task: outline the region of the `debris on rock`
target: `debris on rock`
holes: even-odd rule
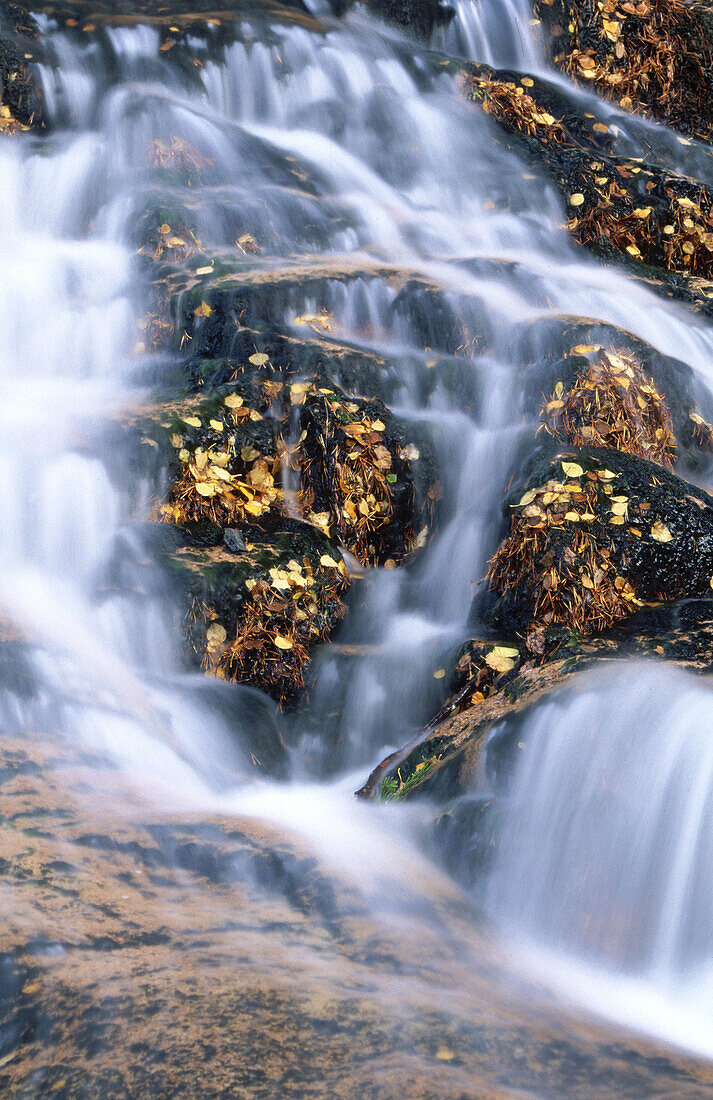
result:
[[[577,345],[572,349],[579,367],[570,381],[558,381],[553,392],[541,407],[542,429],[556,438],[576,446],[609,447],[672,467],[675,460],[675,440],[667,407],[664,398],[633,356],[592,345]]]
[[[208,673],[221,679],[257,685],[284,707],[292,704],[303,687],[311,649],[326,640],[342,619],[346,610],[342,599],[349,586],[346,568],[337,547],[312,527],[296,520],[277,520],[260,528],[242,528],[236,541],[234,528],[222,547],[183,546],[171,555],[170,570],[181,579],[187,602],[186,632],[191,659]]]
[[[711,136],[710,102],[713,91],[713,22],[708,6],[693,0],[606,0],[602,3],[586,0],[537,0],[534,11],[549,33],[552,59],[560,69],[626,110],[636,112],[659,120],[687,133],[709,140]]]
[[[428,536],[434,501],[440,493],[433,480],[425,493],[419,493],[415,473],[421,457],[420,447],[407,439],[393,415],[381,402],[349,397],[337,390],[323,387],[309,392],[304,384],[291,386],[292,393],[302,405],[300,420],[300,441],[301,501],[307,517],[337,538],[364,565],[395,563],[424,544]]]
[[[490,562],[489,577],[492,590],[499,598],[493,619],[509,632],[522,633],[533,624],[560,624],[587,635],[605,629],[649,602],[709,595],[713,576],[713,497],[657,465],[619,451],[590,448],[559,454],[531,477],[510,502],[510,532]]]

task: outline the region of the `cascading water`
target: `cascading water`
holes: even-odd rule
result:
[[[713,702],[710,686],[679,671],[634,664],[592,679],[587,686],[539,708],[519,732],[522,747],[508,795],[508,809],[487,891],[487,907],[494,920],[531,949],[531,957],[556,983],[610,1013],[666,1033],[681,1043],[710,1051],[709,1008],[713,930],[710,878],[706,870],[713,855],[713,743],[710,736]]]
[[[695,369],[701,393],[712,380],[713,334],[674,306],[576,251],[560,227],[566,218],[554,193],[513,155],[491,141],[489,120],[474,116],[446,76],[401,40],[361,14],[316,32],[287,23],[255,24],[228,46],[194,43],[202,62],[189,79],[159,54],[157,32],[149,27],[104,29],[101,42],[79,43],[45,20],[42,82],[55,130],[40,143],[28,135],[0,145],[0,210],[6,235],[4,340],[0,348],[4,393],[0,500],[2,504],[0,611],[35,646],[34,671],[41,688],[23,713],[9,683],[3,693],[5,726],[41,728],[49,722],[113,759],[134,781],[178,802],[294,824],[324,853],[355,852],[362,886],[385,811],[353,811],[349,794],[378,751],[394,748],[429,718],[442,699],[431,671],[467,634],[471,598],[496,536],[498,508],[524,420],[510,347],[515,323],[563,313],[591,316],[626,328]],[[397,412],[430,428],[444,491],[442,529],[412,568],[374,572],[339,638],[344,645],[319,659],[308,713],[297,720],[301,744],[292,785],[229,789],[250,773],[239,752],[229,753],[236,729],[273,721],[266,700],[238,688],[239,714],[213,706],[195,680],[180,673],[175,615],[156,572],[155,589],[138,599],[103,582],[113,557],[140,558],[131,523],[148,515],[150,488],[139,479],[118,485],[101,437],[108,417],[147,396],[154,362],[137,344],[142,280],[133,260],[135,223],[158,180],[148,155],[155,144],[176,139],[197,147],[209,168],[195,228],[206,250],[232,247],[245,222],[271,246],[255,267],[298,261],[323,270],[319,292],[292,290],[278,317],[266,293],[262,321],[291,326],[299,315],[326,310],[339,338],[384,354],[399,367],[388,380]],[[539,941],[614,969],[633,959],[652,984],[696,967],[709,945],[704,876],[709,750],[695,723],[708,712],[707,688],[697,688],[690,709],[670,717],[675,731],[647,720],[645,688],[658,700],[665,690],[646,679],[633,700],[629,685],[616,681],[620,713],[612,713],[609,684],[537,712],[511,793],[513,813],[489,887],[488,912]],[[491,63],[542,65],[523,3],[459,5],[456,23],[441,35],[444,48]],[[407,880],[414,867],[413,844],[390,814],[392,874]],[[468,366],[458,392],[431,373],[434,351]],[[397,291],[378,270],[394,264],[421,279],[421,289]],[[343,806],[343,830],[331,839],[323,824]],[[659,132],[631,124],[632,146]],[[488,333],[488,357],[471,355],[481,333]],[[361,274],[348,281],[329,276],[350,264]],[[635,832],[628,861],[621,861],[622,837]],[[605,920],[614,911],[622,924],[613,930]]]

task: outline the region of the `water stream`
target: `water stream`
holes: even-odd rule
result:
[[[0,613],[31,644],[39,690],[27,700],[7,681],[0,694],[0,719],[7,730],[51,728],[112,759],[148,798],[289,825],[369,894],[386,859],[394,882],[412,880],[415,862],[430,858],[416,846],[426,809],[402,814],[353,808],[351,793],[377,759],[412,736],[442,701],[431,671],[468,634],[471,599],[497,536],[500,501],[526,418],[511,354],[517,324],[559,314],[584,315],[621,326],[693,367],[703,394],[713,387],[713,330],[575,248],[562,228],[566,216],[553,190],[490,137],[490,123],[463,103],[450,77],[361,12],[313,31],[256,17],[232,46],[194,45],[206,62],[189,78],[159,54],[157,32],[147,27],[110,29],[83,44],[42,19],[45,55],[39,70],[54,129],[48,138],[21,137],[0,142],[0,217],[4,232],[3,430],[0,436]],[[103,424],[120,409],[149,397],[154,364],[137,343],[144,294],[136,258],[135,224],[158,180],[148,157],[154,142],[186,141],[211,163],[196,219],[205,250],[229,248],[244,227],[269,245],[260,260],[359,261],[367,274],[349,281],[324,278],[317,298],[294,291],[278,317],[266,292],[264,320],[290,326],[298,315],[326,309],[340,338],[388,354],[401,367],[390,383],[398,414],[429,426],[445,491],[443,528],[413,568],[373,572],[339,642],[364,648],[361,656],[322,655],[289,783],[254,783],[235,746],[235,728],[274,721],[267,701],[245,688],[229,717],[181,667],[176,609],[167,604],[159,576],[150,600],[105,591],[107,565],[149,510],[149,487],[138,478],[120,485],[102,448]],[[682,674],[633,670],[543,706],[531,719],[509,797],[512,815],[483,903],[496,936],[529,941],[531,958],[557,959],[567,993],[603,1011],[711,1053],[710,973],[713,756],[708,728],[713,711],[709,688]],[[493,63],[544,68],[528,3],[464,0],[438,44],[446,51]],[[367,273],[376,262],[400,265],[437,287],[439,307]],[[430,376],[429,354],[435,350],[467,361],[471,401]],[[671,159],[683,152],[659,127],[631,123],[628,142],[658,139]],[[687,1025],[675,1024],[675,1009],[650,1012],[652,996],[665,1002],[672,990]],[[488,355],[472,354],[483,331],[488,335]],[[607,120],[616,112],[590,97]],[[309,185],[295,184],[294,165]]]

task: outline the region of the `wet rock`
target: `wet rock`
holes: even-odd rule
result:
[[[394,24],[408,29],[420,37],[429,38],[437,27],[447,25],[455,17],[455,11],[443,0],[365,0],[368,7],[381,17]]]
[[[601,256],[622,259],[635,273],[664,282],[662,292],[696,302],[705,313],[713,296],[713,194],[705,182],[689,178],[651,158],[635,158],[618,153],[608,125],[598,122],[539,78],[493,70],[483,66],[465,66],[461,79],[467,96],[511,135],[512,147],[545,171],[558,189],[567,212],[567,228],[579,243],[593,249]]]
[[[558,381],[541,408],[542,429],[560,441],[577,446],[586,445],[609,447],[658,462],[668,467],[673,466],[675,457],[675,439],[667,406],[662,395],[634,358],[593,345],[575,345],[573,358],[562,363],[564,378]]]
[[[713,578],[713,499],[706,492],[648,461],[620,452],[592,447],[558,453],[553,459],[533,459],[533,467],[508,501],[510,532],[492,559],[489,574],[491,589],[499,597],[491,618],[507,633],[524,634],[532,624],[559,624],[587,633],[602,630],[646,603],[710,595]]]
[[[598,384],[592,374],[603,368],[603,377],[613,383],[615,392],[606,385],[602,395],[611,404],[602,422],[604,429],[625,420],[625,431],[607,435],[607,445],[652,459],[651,448],[660,448],[664,436],[655,436],[666,420],[674,437],[672,458],[691,473],[708,465],[712,441],[710,421],[713,417],[713,401],[701,380],[686,363],[661,353],[635,335],[614,326],[575,317],[554,317],[523,326],[513,341],[511,356],[523,363],[522,412],[527,416],[544,401],[544,415],[551,428],[562,434],[563,441],[573,443],[594,441],[595,422],[602,419],[601,407],[595,412],[591,401]],[[576,417],[567,430],[557,406],[547,412],[546,405],[573,391]],[[645,425],[641,416],[647,407],[654,418]],[[608,358],[614,354],[614,371]],[[641,385],[649,388],[644,392],[637,392]]]
[[[0,0],[0,133],[15,133],[32,129],[41,129],[44,124],[39,86],[28,64],[35,56],[35,40],[38,34],[37,24],[27,9],[11,0]]]
[[[311,650],[328,639],[345,614],[342,598],[348,589],[347,572],[337,547],[314,527],[296,520],[263,518],[261,528],[232,528],[226,545],[182,545],[165,559],[186,605],[185,627],[188,659],[214,677],[257,686],[284,706],[292,704],[303,687]],[[244,550],[231,549],[243,542]]]
[[[441,492],[434,476],[430,449],[424,440],[418,447],[393,415],[381,402],[352,398],[335,389],[321,388],[306,395],[300,417],[300,442],[301,501],[307,515],[335,537],[363,564],[394,564],[426,542],[435,501]]]
[[[399,751],[379,763],[358,793],[358,797],[394,800],[423,795],[447,800],[469,791],[475,776],[485,768],[496,781],[497,773],[510,771],[512,760],[504,758],[516,751],[520,726],[530,709],[592,667],[636,657],[668,661],[697,674],[709,675],[713,669],[713,602],[693,599],[644,608],[598,637],[585,637],[572,630],[552,627],[539,629],[537,638],[531,634],[527,641],[495,642],[473,638],[455,655],[451,683],[461,685],[422,732]],[[491,744],[487,737],[497,724],[503,736]]]
[[[635,2],[597,4],[590,0],[538,0],[534,10],[542,22],[553,62],[566,73],[625,109],[657,119],[685,132],[709,140],[711,135],[710,99],[713,92],[713,20],[708,6],[693,0],[646,0]]]

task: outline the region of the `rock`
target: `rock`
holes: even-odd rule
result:
[[[257,686],[285,707],[293,704],[303,687],[312,649],[328,639],[345,614],[342,598],[349,587],[347,572],[337,547],[314,527],[288,518],[264,518],[260,527],[231,528],[230,546],[244,542],[244,550],[231,549],[227,544],[213,546],[181,544],[182,535],[176,532],[177,547],[162,558],[173,577],[185,608],[186,649],[188,660],[214,677]]]
[[[660,282],[661,292],[691,301],[708,314],[713,291],[713,193],[707,183],[681,174],[653,155],[644,159],[621,154],[608,126],[585,114],[580,106],[540,78],[498,71],[482,65],[464,65],[461,80],[466,95],[510,135],[510,144],[521,155],[528,156],[556,184],[568,215],[567,228],[579,243],[595,250],[598,255],[620,260],[639,276]]]
[[[599,637],[586,638],[568,629],[548,628],[535,643],[541,639],[543,656],[528,650],[528,641],[496,642],[473,638],[454,655],[451,685],[460,685],[425,729],[406,746],[380,763],[357,793],[358,797],[397,800],[422,794],[446,800],[467,792],[473,778],[482,765],[483,749],[500,753],[515,744],[521,718],[537,703],[574,680],[575,675],[593,667],[638,656],[671,662],[696,674],[710,675],[713,670],[713,602],[703,598],[644,608]],[[503,729],[503,739],[491,747],[486,735],[497,725]],[[507,761],[500,759],[494,767],[507,770]]]
[[[419,37],[428,39],[437,27],[447,25],[455,17],[455,10],[442,0],[365,0],[368,7],[387,21],[410,30]]]
[[[40,89],[28,65],[35,55],[35,40],[38,34],[37,24],[30,13],[21,5],[9,0],[0,0],[0,133],[15,133],[32,129],[41,129],[45,125],[42,113]]]
[[[533,458],[533,466],[508,501],[511,531],[492,559],[489,574],[492,591],[499,597],[491,618],[508,634],[523,634],[533,624],[558,624],[587,633],[602,630],[649,602],[710,595],[713,584],[713,497],[656,464],[618,451],[591,448],[559,452],[553,459]]]
[[[300,832],[250,817],[234,799],[227,814],[177,802],[144,803],[120,772],[67,738],[24,731],[15,739],[4,728],[0,745],[0,849],[2,853],[3,919],[0,947],[0,1092],[8,1097],[163,1098],[184,1095],[198,1100],[327,1097],[334,1100],[407,1096],[412,1100],[453,1100],[454,1095],[484,1100],[531,1091],[550,1098],[595,1095],[601,1100],[660,1095],[692,1100],[705,1094],[709,1065],[584,1021],[507,979],[501,954],[481,935],[471,907],[443,874],[425,872],[425,861],[382,859],[383,910],[364,897],[361,877],[351,878],[354,856],[333,868]],[[434,987],[446,992],[434,1002]]]
[[[396,563],[413,550],[425,544],[432,521],[435,501],[441,494],[433,472],[433,460],[430,448],[424,439],[415,444],[413,428],[408,433],[382,402],[349,397],[336,389],[327,390],[322,387],[307,394],[300,415],[300,450],[301,500],[307,516],[320,523],[352,553],[362,565]]]
[[[573,317],[554,317],[523,326],[513,341],[511,356],[523,363],[521,408],[526,417],[545,400],[545,405],[563,399],[569,394],[575,421],[566,426],[559,408],[542,411],[550,429],[565,442],[577,444],[595,440],[597,419],[613,429],[606,436],[606,445],[654,459],[650,451],[662,447],[656,432],[666,422],[674,438],[664,449],[672,462],[692,472],[708,466],[711,449],[713,406],[710,393],[687,364],[664,355],[633,334],[604,323]],[[582,389],[593,395],[607,377],[614,387],[605,384],[600,395],[610,403],[603,417],[601,407],[593,417],[590,399],[585,402]],[[646,406],[655,419],[641,417]],[[648,388],[644,393],[636,392],[642,385]],[[609,359],[613,352],[614,370]]]
[[[708,5],[695,0],[649,0],[619,4],[598,5],[589,0],[537,0],[534,10],[543,24],[552,60],[560,69],[626,110],[640,113],[706,140],[711,138],[710,100],[713,93],[713,20]]]

